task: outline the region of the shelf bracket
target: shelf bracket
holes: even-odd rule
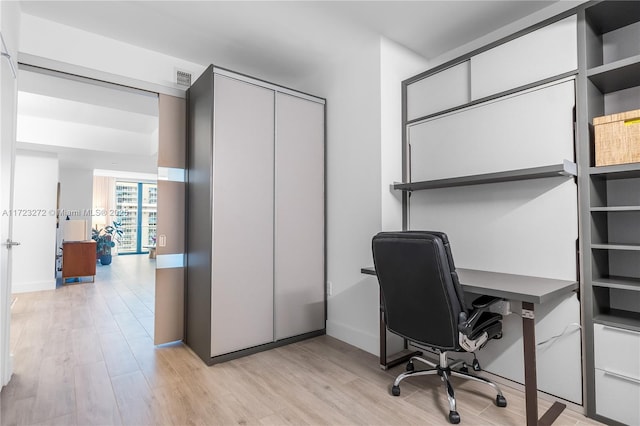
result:
[[[563,171],[559,174],[566,176],[577,176],[577,164],[574,162],[565,159],[564,161],[563,159]]]

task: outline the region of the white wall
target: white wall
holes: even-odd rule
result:
[[[183,92],[185,90],[175,83],[177,70],[191,72],[194,80],[203,72],[206,66],[194,63],[108,38],[92,33],[23,13],[22,17],[20,49],[22,60],[31,55],[37,59],[42,58],[110,74],[166,87],[176,88]],[[155,89],[143,84],[141,88]],[[79,75],[86,75],[80,69]]]
[[[328,298],[328,310],[327,333],[368,351],[377,353],[378,335],[378,296],[377,283],[360,274],[360,267],[371,264],[370,242],[372,237],[380,228],[380,54],[379,41],[374,39],[364,45],[340,66],[328,71],[324,89],[327,97],[327,280],[332,283],[333,295]]]
[[[64,228],[64,223],[67,215],[69,215],[71,220],[87,220],[87,238],[91,238],[91,231],[92,215],[83,213],[91,211],[93,204],[93,170],[87,169],[78,169],[60,168],[59,172],[60,192],[60,202],[59,207],[61,211],[60,214],[61,228]]]
[[[15,145],[15,128],[17,104],[17,81],[13,75],[7,58],[3,57],[0,60],[0,209],[10,209],[13,152]],[[0,388],[8,383],[12,373],[12,362],[9,351],[10,311],[10,294],[11,288],[10,273],[11,251],[1,247],[0,252]],[[19,41],[20,15],[20,3],[14,2],[0,1],[0,29],[15,66]],[[11,216],[1,215],[0,220],[0,241],[4,242],[11,237]]]
[[[381,53],[380,62],[381,71],[380,76],[381,97],[380,101],[381,117],[381,198],[382,231],[402,230],[402,199],[400,191],[393,191],[389,186],[394,182],[402,182],[402,103],[401,82],[406,79],[429,68],[427,60],[402,46],[382,37],[380,44]]]
[[[401,180],[401,81],[427,67],[426,60],[405,48],[385,39],[375,38],[364,45],[352,56],[337,64],[323,75],[317,76],[315,92],[327,97],[327,280],[332,283],[333,294],[328,297],[328,313],[327,330],[328,334],[377,355],[379,350],[379,291],[376,278],[360,274],[360,267],[372,265],[371,238],[382,229],[401,229],[401,199],[389,191],[389,184],[395,180]]]
[[[57,202],[58,162],[56,155],[27,151],[17,151],[15,162],[14,203],[13,239],[22,244],[12,249],[12,293],[16,293],[41,290],[55,289],[56,220],[55,213]]]

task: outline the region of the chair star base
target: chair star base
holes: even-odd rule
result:
[[[456,408],[456,403],[453,386],[450,381],[450,377],[456,377],[464,379],[476,381],[492,387],[497,394],[495,400],[497,407],[507,407],[507,402],[500,389],[496,384],[489,380],[463,371],[453,370],[460,365],[464,365],[464,361],[458,360],[450,364],[447,356],[447,352],[439,352],[439,364],[436,364],[424,358],[417,356],[412,357],[406,367],[406,371],[397,376],[392,386],[391,390],[392,396],[400,396],[400,390],[399,384],[403,380],[410,377],[429,375],[439,375],[445,386],[450,407],[449,418],[450,423],[455,424],[460,423],[460,416]],[[419,361],[427,365],[432,368],[424,370],[415,370],[414,361]]]

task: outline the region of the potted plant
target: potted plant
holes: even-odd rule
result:
[[[121,228],[121,223],[118,221],[114,221],[112,225],[108,225],[100,229],[96,228],[92,229],[92,239],[96,241],[97,255],[102,265],[109,265],[112,261],[111,249],[116,246],[116,242],[120,242],[123,232]]]

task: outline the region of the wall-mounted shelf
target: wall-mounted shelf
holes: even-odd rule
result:
[[[635,278],[621,277],[611,277],[607,278],[598,278],[593,280],[592,283],[593,286],[598,287],[612,288],[631,291],[640,291],[640,279]]]
[[[589,169],[589,174],[593,176],[602,176],[608,179],[625,179],[637,177],[640,177],[640,163],[629,163],[627,164],[613,165],[609,166],[591,167]]]
[[[599,66],[591,69],[587,72],[587,76],[600,91],[605,94],[633,87],[640,85],[640,55],[635,56]]]
[[[562,176],[567,177],[577,176],[577,171],[576,164],[565,159],[563,163],[554,165],[490,173],[451,178],[405,183],[395,183],[391,186],[394,190],[411,191],[474,185],[514,181],[556,177]]]
[[[640,313],[614,309],[610,309],[609,311],[594,316],[593,322],[614,327],[636,331],[640,331]]]
[[[621,212],[640,211],[640,206],[606,206],[604,207],[591,207],[590,210],[592,212]]]
[[[593,244],[592,242],[591,247],[593,249],[616,250],[639,251],[640,251],[640,244],[610,244],[612,243],[604,244]]]

